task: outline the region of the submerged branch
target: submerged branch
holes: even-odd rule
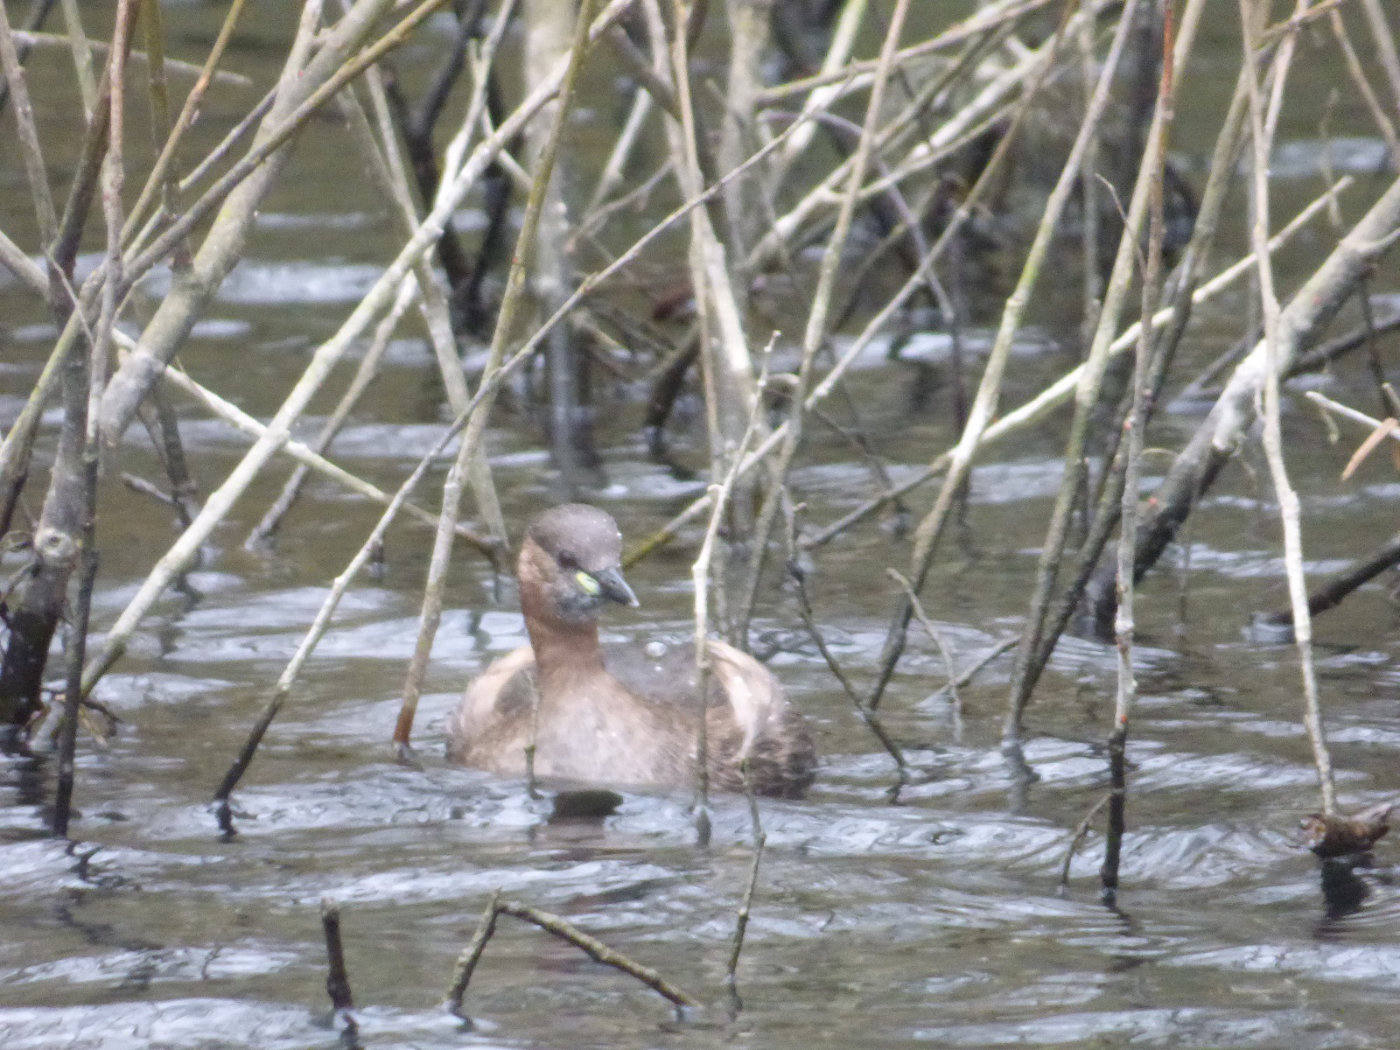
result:
[[[448,1009],[455,1014],[461,1015],[465,993],[487,944],[495,932],[498,916],[507,915],[534,925],[555,937],[577,947],[595,961],[623,972],[655,991],[679,1009],[699,1008],[699,1002],[653,969],[635,961],[581,930],[560,916],[515,901],[501,899],[501,891],[497,890],[488,903],[471,941],[458,960],[447,999]]]

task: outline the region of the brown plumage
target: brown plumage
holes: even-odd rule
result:
[[[605,600],[636,606],[637,600],[620,573],[621,537],[612,517],[588,505],[570,504],[544,512],[528,525],[517,564],[521,600],[530,642],[492,663],[469,687],[448,725],[450,759],[510,776],[524,773],[526,748],[533,738],[535,774],[588,784],[676,786],[694,783],[698,694],[692,647],[631,644],[599,648],[596,613]],[[753,788],[762,794],[789,797],[801,795],[814,779],[815,752],[805,724],[769,671],[752,657],[718,640],[709,640],[710,674],[705,704],[710,783],[723,790],[743,790],[741,763],[747,757]]]

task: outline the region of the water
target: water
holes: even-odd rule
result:
[[[386,747],[414,634],[430,534],[412,523],[391,532],[382,576],[355,586],[235,796],[235,838],[221,838],[208,799],[335,576],[376,516],[319,481],[290,518],[274,554],[246,554],[240,546],[286,469],[269,472],[215,536],[188,597],[164,598],[98,694],[124,721],[105,748],[82,736],[73,848],[44,835],[52,769],[0,766],[0,1036],[7,1048],[333,1047],[319,902],[339,901],[360,1037],[366,1047],[959,1046],[1392,1047],[1400,980],[1395,847],[1383,839],[1371,867],[1320,866],[1294,839],[1296,822],[1317,805],[1293,650],[1250,640],[1248,615],[1286,602],[1266,473],[1231,467],[1140,599],[1140,702],[1129,747],[1131,797],[1118,910],[1099,901],[1100,834],[1091,831],[1058,886],[1072,830],[1104,793],[1113,654],[1094,642],[1065,640],[1030,710],[1026,757],[1039,779],[1022,785],[997,751],[1009,659],[994,662],[951,708],[940,651],[917,632],[881,712],[920,774],[891,806],[892,767],[801,632],[790,593],[766,587],[756,628],[790,694],[813,721],[824,761],[809,799],[762,804],[767,841],[734,1004],[724,990],[725,961],[751,862],[749,812],[740,799],[715,799],[713,843],[697,848],[686,796],[633,793],[604,824],[558,823],[519,784],[444,765],[441,723],[470,674],[523,637],[512,603],[490,604],[491,577],[480,558],[460,554],[417,725],[420,771],[393,762]],[[298,151],[292,178],[266,210],[250,252],[181,359],[255,415],[273,411],[313,345],[333,329],[381,260],[391,231],[374,201],[324,162],[334,130],[321,127]],[[950,534],[925,595],[931,613],[960,668],[1016,630],[1058,477],[1059,426],[1046,425],[994,452],[975,476],[966,534]],[[1382,580],[1317,622],[1319,673],[1343,800],[1350,809],[1391,796],[1400,752],[1396,612]],[[1295,402],[1286,419],[1291,469],[1303,495],[1309,572],[1321,577],[1374,548],[1393,530],[1395,484],[1381,455],[1347,483],[1336,478],[1360,433],[1333,448]],[[872,678],[892,595],[871,580],[908,562],[907,544],[870,523],[817,552],[811,594],[830,647],[859,686]],[[384,485],[398,479],[436,434],[438,402],[425,351],[409,334],[337,447],[337,462]],[[504,917],[466,996],[470,1028],[441,1008],[454,961],[495,889],[567,919],[666,976],[706,1005],[680,1021],[656,995],[531,928]],[[871,356],[852,381],[864,428],[899,479],[948,444],[944,400],[915,409],[915,367]],[[618,406],[599,430],[609,485],[599,497],[633,539],[650,532],[700,489],[646,459],[631,391],[609,390]],[[165,511],[105,480],[98,630],[113,620],[172,535]],[[630,574],[644,607],[611,615],[604,630],[620,639],[687,633],[696,528]],[[0,423],[12,419],[53,338],[34,302],[0,275]],[[538,432],[520,412],[501,411],[491,438],[496,477],[512,524],[554,498]],[[871,482],[840,439],[816,428],[793,482],[821,524],[857,505]],[[1055,310],[1047,310],[1019,349],[1006,403],[1013,406],[1072,363]],[[244,443],[187,406],[185,436],[205,492],[232,467]],[[1288,125],[1276,207],[1286,216],[1318,188],[1305,158],[1316,124]],[[1241,298],[1208,309],[1187,351],[1203,362],[1236,335]],[[0,226],[19,239],[29,230],[21,175],[7,156]],[[1195,424],[1198,406],[1180,405],[1159,419],[1149,444],[1174,449]],[[1187,159],[1208,146],[1210,100],[1184,112],[1178,148]],[[1375,399],[1350,363],[1321,385],[1331,396],[1367,407]],[[202,39],[210,12],[180,5],[169,12],[177,38]],[[122,465],[158,477],[145,438],[132,431]],[[699,466],[705,453],[680,429],[677,453]],[[221,371],[232,346],[241,356],[237,390]],[[265,76],[258,54],[239,52],[239,68]],[[1306,243],[1289,266],[1315,263]]]

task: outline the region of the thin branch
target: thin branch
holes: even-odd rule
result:
[[[0,67],[3,71],[16,119],[21,157],[29,184],[31,198],[36,214],[40,237],[45,245],[52,245],[56,238],[58,226],[56,211],[48,182],[47,171],[34,122],[33,109],[11,26],[4,5],[0,3]]]
[[[1282,319],[1267,251],[1269,212],[1267,176],[1271,142],[1266,133],[1263,106],[1256,67],[1260,16],[1264,8],[1247,0],[1240,0],[1244,55],[1249,78],[1248,83],[1253,150],[1252,179],[1253,220],[1250,232],[1258,261],[1258,275],[1265,322],[1263,403],[1264,411],[1263,443],[1278,501],[1283,530],[1286,571],[1293,616],[1293,634],[1299,658],[1304,697],[1304,722],[1312,749],[1320,790],[1323,817],[1331,817],[1336,812],[1336,789],[1323,725],[1311,644],[1311,625],[1303,563],[1298,497],[1289,480],[1283,449],[1279,411],[1279,387],[1285,356],[1280,347]],[[1279,91],[1284,77],[1277,76],[1274,87]]]
[[[761,861],[766,843],[766,835],[761,820],[758,802],[753,788],[749,761],[746,757],[741,765],[745,793],[749,805],[752,839],[752,859],[746,888],[736,915],[735,929],[726,970],[726,987],[734,1003],[740,1006],[737,991],[737,970],[751,913],[759,875]]]
[[[467,948],[459,958],[448,995],[448,1006],[451,1012],[460,1015],[466,988],[488,942],[494,933],[498,916],[504,914],[532,924],[557,938],[577,947],[595,961],[623,972],[644,984],[672,1003],[678,1010],[698,1008],[699,1002],[653,969],[633,960],[579,929],[560,916],[514,901],[501,899],[498,889],[490,901]]]
[[[527,270],[537,248],[536,237],[564,126],[590,37],[590,28],[600,0],[584,0],[577,15],[573,40],[559,82],[558,103],[545,144],[536,161],[532,183],[487,358],[487,373],[496,371],[504,359],[507,341],[513,336],[516,317],[524,305]],[[483,410],[472,414],[465,428],[458,453],[444,483],[441,509],[426,581],[415,648],[406,671],[401,706],[392,738],[401,752],[407,751],[422,685],[441,615],[442,601],[463,485],[473,461],[478,455],[490,408],[489,397]],[[531,93],[538,95],[548,79]]]

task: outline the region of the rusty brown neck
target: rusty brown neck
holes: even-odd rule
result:
[[[522,586],[522,606],[543,693],[547,695],[604,671],[595,622],[576,623],[564,620],[558,616],[547,596],[530,587]]]

